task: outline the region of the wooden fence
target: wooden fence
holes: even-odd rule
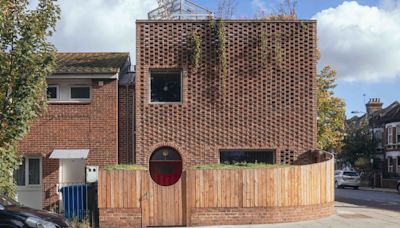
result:
[[[314,164],[299,166],[292,166],[280,168],[217,170],[185,170],[178,184],[168,187],[159,186],[152,181],[148,171],[101,171],[99,175],[98,191],[98,204],[100,209],[111,208],[141,208],[142,214],[142,221],[143,225],[183,225],[190,224],[191,217],[190,212],[193,208],[260,208],[320,205],[334,202],[334,161],[331,159],[326,161]],[[174,214],[173,207],[180,207],[177,219],[169,224],[160,213],[167,213],[166,218]],[[162,205],[167,205],[164,209],[160,209]],[[177,224],[176,220],[183,220]],[[170,212],[163,212],[165,209]],[[168,198],[173,198],[170,202]]]

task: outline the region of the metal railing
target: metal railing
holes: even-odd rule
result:
[[[199,5],[188,0],[177,0],[173,1],[169,1],[165,4],[153,10],[148,13],[148,20],[176,20],[195,19],[197,20],[206,19],[211,16],[213,16],[213,12]]]

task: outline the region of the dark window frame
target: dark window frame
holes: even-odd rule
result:
[[[92,90],[91,86],[87,85],[70,85],[69,87],[68,85],[69,91],[69,99],[72,101],[90,101],[92,98]],[[72,89],[75,88],[88,88],[89,90],[89,98],[73,98],[72,95]]]
[[[60,100],[60,89],[59,85],[55,84],[49,84],[46,89],[46,97],[47,97],[49,101],[56,101]],[[48,95],[48,89],[50,88],[56,88],[56,98],[50,98]]]
[[[152,104],[182,104],[184,101],[184,94],[183,96],[184,91],[183,72],[181,69],[152,69],[154,70],[150,70],[148,77],[149,81],[149,90],[148,94],[149,98],[149,103]],[[179,101],[153,101],[152,94],[152,75],[155,74],[175,74],[173,73],[179,74],[180,80],[180,97]]]
[[[221,164],[226,163],[227,163],[226,161],[223,161],[223,157],[222,153],[227,153],[225,154],[234,153],[242,153],[240,152],[247,153],[261,153],[265,152],[270,153],[272,158],[271,158],[270,162],[257,161],[257,163],[276,164],[276,150],[274,149],[222,149],[220,150],[219,151],[219,161]],[[256,162],[251,162],[245,161],[248,163],[254,163]],[[240,163],[243,161],[239,161],[236,163]],[[227,162],[229,163],[232,164],[233,162],[233,161],[231,162]]]

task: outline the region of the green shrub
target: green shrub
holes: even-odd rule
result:
[[[115,170],[147,170],[147,168],[143,166],[135,164],[114,164],[112,165],[108,165],[104,167],[104,170],[108,171]]]

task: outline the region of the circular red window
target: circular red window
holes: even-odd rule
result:
[[[174,184],[180,179],[182,172],[182,160],[180,155],[177,151],[172,148],[168,147],[161,147],[153,152],[150,158],[150,174],[153,180],[158,184],[164,186],[169,186]]]

